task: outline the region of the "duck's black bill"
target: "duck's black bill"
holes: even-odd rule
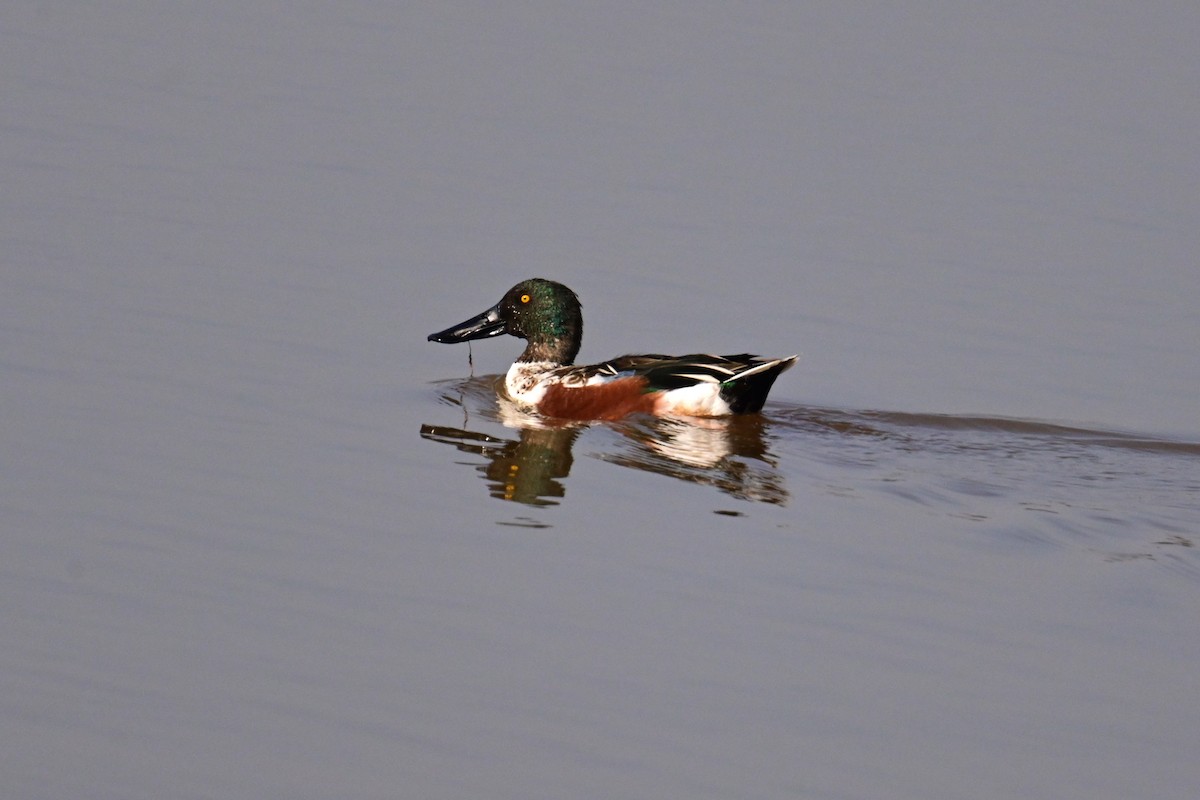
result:
[[[506,322],[500,317],[498,309],[494,307],[457,325],[436,333],[431,334],[427,337],[428,341],[444,343],[454,343],[496,336],[504,333]]]

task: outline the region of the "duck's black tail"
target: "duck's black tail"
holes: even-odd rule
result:
[[[796,363],[798,356],[793,356],[786,358],[752,362],[746,368],[721,383],[720,395],[729,405],[733,413],[753,413],[761,410],[777,377]]]

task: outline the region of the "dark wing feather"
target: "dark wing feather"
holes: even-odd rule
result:
[[[703,382],[723,384],[736,379],[739,374],[766,362],[749,354],[736,354],[720,356],[707,354],[692,354],[681,356],[669,356],[658,354],[620,356],[599,366],[615,374],[633,374],[647,379],[649,390],[670,390],[687,387]]]
[[[726,355],[694,354],[676,357],[657,354],[626,355],[596,365],[563,367],[559,371],[567,384],[584,382],[593,375],[636,376],[646,379],[645,392],[666,391],[684,388],[704,382],[719,385],[721,394],[734,413],[756,412],[761,409],[776,378],[795,363],[797,357],[778,359],[762,359],[747,353]]]

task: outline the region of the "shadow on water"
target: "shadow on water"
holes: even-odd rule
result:
[[[536,506],[556,504],[565,494],[564,482],[574,462],[573,449],[578,438],[591,424],[555,422],[520,411],[496,391],[502,378],[491,376],[449,383],[442,392],[442,401],[463,407],[464,426],[422,425],[421,436],[485,458],[476,467],[482,474],[493,497]],[[718,419],[669,419],[640,416],[604,425],[621,435],[616,451],[595,454],[600,460],[689,482],[708,485],[736,498],[783,505],[788,496],[764,437],[769,422],[759,415]],[[472,417],[517,431],[516,438],[497,436],[470,429]]]
[[[807,453],[839,462],[879,467],[896,455],[961,456],[955,468],[972,462],[995,473],[1001,464],[1042,460],[1110,462],[1111,469],[1090,475],[1095,479],[1116,477],[1119,465],[1134,470],[1146,464],[1115,461],[1121,451],[1179,459],[1190,469],[1200,463],[1200,443],[1011,418],[834,409],[770,403],[764,414],[718,419],[667,419],[640,417],[602,425],[623,435],[631,447],[624,452],[598,455],[604,461],[716,487],[740,498],[782,504],[789,497],[777,473],[778,459],[767,441],[802,443]],[[524,472],[529,485],[514,493],[496,492],[496,496],[525,503],[564,496],[561,480],[570,474],[574,441],[592,424],[559,423],[522,412],[502,397],[500,375],[439,382],[441,402],[462,408],[463,428],[423,424],[420,435],[490,459],[482,470],[490,481],[507,484]],[[474,423],[498,423],[519,433],[515,440],[470,430]],[[836,448],[816,447],[831,437],[836,438]],[[1199,478],[1178,488],[1198,491]],[[1059,469],[1057,478],[1068,481],[1072,475]],[[1088,481],[1086,473],[1073,476]]]
[[[482,458],[469,464],[481,473],[492,496],[536,507],[561,502],[580,439],[591,428],[601,427],[609,436],[588,436],[587,455],[605,462],[711,487],[736,499],[782,506],[790,501],[789,482],[804,484],[803,490],[914,506],[976,525],[1009,541],[1082,545],[1113,561],[1155,558],[1154,552],[1182,553],[1200,539],[1200,443],[1020,419],[821,408],[769,403],[763,415],[693,420],[632,417],[613,424],[557,424],[519,411],[499,393],[499,375],[438,383],[441,402],[461,408],[462,426],[422,425],[421,436]],[[485,433],[497,424],[515,435]],[[1200,570],[1187,563],[1185,571],[1200,578]]]

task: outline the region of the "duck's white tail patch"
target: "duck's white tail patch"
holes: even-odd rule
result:
[[[720,395],[720,384],[710,377],[708,381],[662,393],[657,400],[655,412],[659,414],[670,414],[706,417],[711,416],[724,416],[731,413],[731,405]]]

